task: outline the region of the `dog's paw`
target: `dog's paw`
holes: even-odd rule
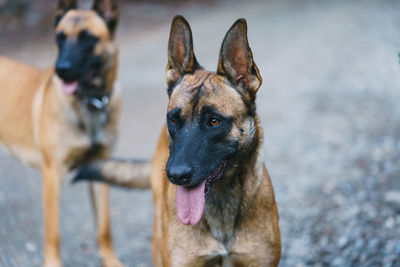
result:
[[[62,267],[62,264],[60,260],[58,259],[51,259],[53,260],[48,259],[50,260],[45,260],[45,262],[43,266],[46,267]]]
[[[109,256],[111,257],[103,258],[103,266],[106,267],[125,267],[125,265],[115,256]]]

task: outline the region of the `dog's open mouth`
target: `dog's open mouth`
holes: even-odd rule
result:
[[[65,94],[70,95],[74,94],[77,90],[79,86],[79,82],[78,81],[74,81],[70,82],[62,81],[62,89]]]
[[[90,80],[93,76],[94,75],[94,71],[92,68],[83,78],[83,79],[72,81],[70,81],[62,80],[62,89],[65,94],[70,95],[76,93],[79,88],[79,85]]]
[[[211,190],[211,188],[215,181],[219,180],[224,172],[227,162],[226,158],[218,167],[211,176],[208,177],[205,181],[205,185],[204,192],[205,196],[207,196]]]
[[[178,216],[182,224],[187,225],[196,225],[200,221],[204,211],[205,202],[205,198],[209,193],[214,182],[221,178],[223,174],[227,164],[227,160],[224,160],[210,176],[198,185],[192,187],[178,186],[176,198],[176,204]]]

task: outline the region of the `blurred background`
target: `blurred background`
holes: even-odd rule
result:
[[[121,0],[121,15],[117,38],[120,48],[119,78],[124,91],[120,136],[114,155],[120,157],[151,159],[159,133],[164,121],[167,101],[165,71],[170,22],[175,14],[182,14],[190,21],[194,37],[194,49],[200,63],[209,70],[216,70],[219,48],[226,31],[238,17],[245,17],[248,22],[249,41],[256,62],[260,69],[264,82],[258,94],[257,103],[264,130],[265,161],[272,177],[278,204],[283,245],[281,266],[400,266],[400,71],[397,54],[400,48],[400,0],[376,0],[354,1],[343,0],[231,1],[225,0],[191,1]],[[0,149],[0,266],[40,266],[42,262],[43,227],[41,201],[41,174],[25,166],[4,151]],[[53,32],[53,9],[57,1],[0,0],[0,54],[41,67],[52,66],[56,56]],[[127,266],[151,266],[150,242],[152,233],[152,199],[150,191],[114,189],[111,194],[112,223],[116,253]],[[67,177],[63,183],[61,214],[62,258],[65,266],[101,266],[96,246],[94,223],[89,203],[88,190],[85,182],[73,186]],[[80,1],[83,7],[90,7],[90,1]]]

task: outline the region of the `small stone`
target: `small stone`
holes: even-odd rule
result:
[[[357,251],[357,252],[361,251],[364,245],[364,240],[360,239],[359,239],[354,243],[353,250],[353,251]]]
[[[382,267],[392,267],[393,265],[392,261],[390,260],[391,261],[384,260],[383,265],[382,263]]]
[[[26,242],[28,243],[25,243],[25,249],[29,252],[36,252],[37,250],[37,248],[35,244],[30,242]]]
[[[348,243],[348,237],[346,236],[341,236],[338,241],[337,244],[339,247],[340,248],[344,248]]]
[[[379,243],[379,240],[377,238],[373,238],[371,239],[370,239],[368,243],[367,250],[368,250],[372,253],[376,251],[376,249]]]
[[[344,266],[345,261],[341,258],[339,257],[337,258],[335,258],[332,263],[333,266],[340,266],[340,267]]]
[[[398,255],[400,255],[400,241],[398,241],[394,248],[394,253]]]
[[[384,226],[386,227],[384,228],[393,228],[395,220],[394,222],[394,219],[391,217],[389,217],[385,222]]]
[[[384,196],[386,202],[392,204],[396,204],[394,205],[400,206],[400,191],[389,191],[385,194],[385,198]]]
[[[396,244],[394,240],[388,240],[385,245],[384,247],[384,251],[387,255],[391,255],[394,254],[394,248]]]

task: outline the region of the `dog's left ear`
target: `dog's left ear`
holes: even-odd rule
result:
[[[55,18],[55,26],[57,26],[59,22],[62,18],[69,10],[78,8],[77,7],[77,3],[76,0],[59,0],[57,5],[55,13],[56,13]]]
[[[115,0],[95,0],[93,4],[93,8],[92,9],[97,12],[98,15],[103,18],[107,25],[112,37],[113,37],[118,23],[119,13],[119,6],[117,2],[119,1]]]
[[[253,99],[255,96],[257,91],[261,85],[262,81],[258,68],[254,62],[251,50],[248,43],[247,34],[247,25],[246,20],[242,18],[237,20],[228,31],[223,41],[220,52],[218,66],[218,74],[226,76],[235,86],[241,87],[249,92]]]

